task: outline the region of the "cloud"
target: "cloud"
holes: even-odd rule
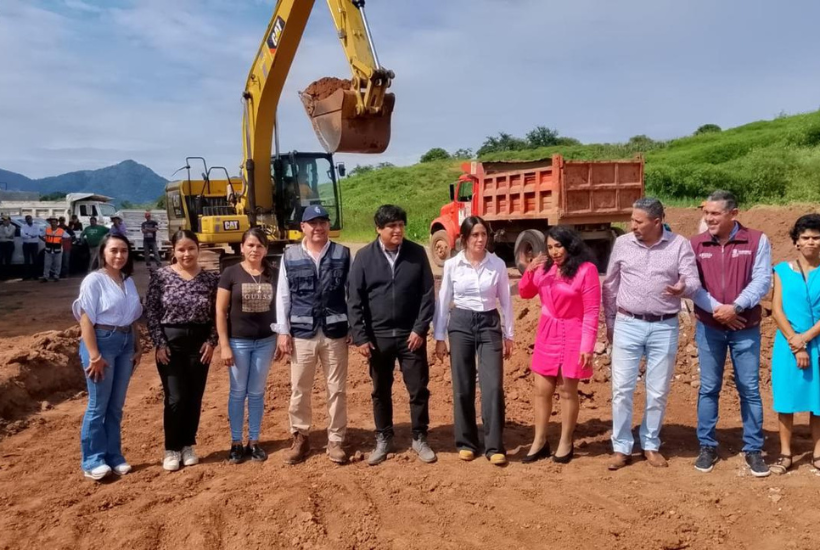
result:
[[[772,0],[675,1],[649,0],[546,2],[539,0],[466,0],[395,2],[367,2],[368,14],[382,63],[397,73],[392,90],[397,96],[390,149],[381,156],[338,155],[349,164],[387,162],[410,164],[430,147],[477,148],[486,136],[505,131],[520,135],[537,125],[546,125],[584,141],[619,141],[640,133],[663,139],[689,133],[707,121],[727,127],[778,114],[818,109],[820,35],[813,28],[820,15],[820,4],[809,0],[776,3]],[[0,11],[0,167],[35,177],[104,166],[131,157],[168,176],[190,155],[201,155],[236,172],[241,159],[241,95],[250,65],[271,14],[273,0],[1,0]],[[296,93],[321,75],[347,76],[349,71],[324,2],[317,0],[280,101],[278,119],[283,149],[316,150],[319,146]]]

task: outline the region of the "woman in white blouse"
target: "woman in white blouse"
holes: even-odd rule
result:
[[[142,306],[132,278],[133,260],[129,253],[129,241],[123,236],[108,234],[101,240],[99,254],[102,267],[86,276],[81,285],[78,299],[73,303],[72,310],[81,327],[82,339],[80,347],[80,356],[85,371],[88,391],[88,405],[83,420],[81,434],[82,467],[85,477],[98,481],[113,471],[118,475],[125,475],[132,469],[121,453],[121,429],[122,413],[129,381],[141,355],[136,323],[142,313]]]
[[[473,460],[478,452],[479,444],[475,406],[476,376],[476,355],[478,359],[479,384],[481,391],[481,409],[485,440],[484,454],[495,466],[507,463],[503,439],[505,412],[503,385],[503,359],[509,358],[513,349],[513,325],[510,286],[505,262],[486,249],[489,237],[487,226],[481,217],[471,216],[464,220],[459,231],[463,250],[454,257],[446,261],[434,321],[434,334],[436,341],[436,356],[443,360],[447,353],[444,335],[449,334],[452,377],[454,395],[455,439],[461,460]],[[502,315],[496,310],[500,304]]]

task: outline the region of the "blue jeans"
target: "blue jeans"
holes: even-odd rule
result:
[[[612,403],[613,425],[612,443],[614,452],[631,455],[634,442],[632,431],[633,398],[637,383],[641,358],[646,356],[646,370],[645,375],[646,395],[644,416],[639,432],[642,449],[646,451],[658,451],[661,444],[659,436],[663,421],[672,376],[674,371],[679,335],[679,323],[677,317],[660,322],[647,322],[619,314],[615,319],[612,356]]]
[[[760,351],[761,341],[760,326],[737,331],[715,329],[698,322],[696,329],[696,341],[698,348],[700,368],[700,385],[698,399],[698,420],[697,435],[701,446],[717,447],[716,430],[719,408],[719,395],[721,390],[726,356],[728,347],[734,369],[735,381],[741,403],[741,416],[743,424],[743,452],[761,451],[764,443],[763,426],[763,410],[759,387]]]
[[[133,370],[134,341],[133,334],[97,329],[95,331],[98,348],[108,366],[104,371],[102,379],[96,382],[87,377],[88,403],[82,424],[81,437],[82,469],[88,471],[105,464],[113,468],[126,462],[121,451],[121,421],[127,390]],[[90,362],[89,354],[84,342],[80,343],[80,356],[83,367],[87,368]]]
[[[232,441],[242,441],[245,401],[247,397],[248,409],[248,428],[249,440],[258,442],[264,408],[264,399],[267,377],[276,345],[276,335],[267,338],[258,340],[242,339],[230,339],[230,345],[234,358],[234,364],[230,369],[230,386],[228,410]]]

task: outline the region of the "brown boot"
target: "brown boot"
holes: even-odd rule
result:
[[[612,471],[618,470],[630,464],[631,462],[631,456],[620,452],[616,452],[611,455],[611,460],[607,468]]]
[[[290,449],[285,453],[284,460],[285,464],[296,464],[305,460],[310,450],[309,440],[306,436],[298,432],[293,434],[293,441]]]
[[[644,456],[649,464],[654,467],[667,467],[668,463],[661,453],[657,451],[644,451]]]
[[[327,447],[327,454],[332,462],[339,464],[343,464],[347,462],[348,458],[344,450],[341,442],[333,441],[329,441]]]

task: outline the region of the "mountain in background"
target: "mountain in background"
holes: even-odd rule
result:
[[[132,160],[127,160],[115,165],[95,170],[86,170],[33,180],[16,173],[0,169],[0,182],[6,182],[9,191],[34,191],[44,195],[53,193],[92,192],[113,197],[115,204],[120,205],[124,200],[134,204],[154,203],[164,192],[166,180],[147,167]]]

